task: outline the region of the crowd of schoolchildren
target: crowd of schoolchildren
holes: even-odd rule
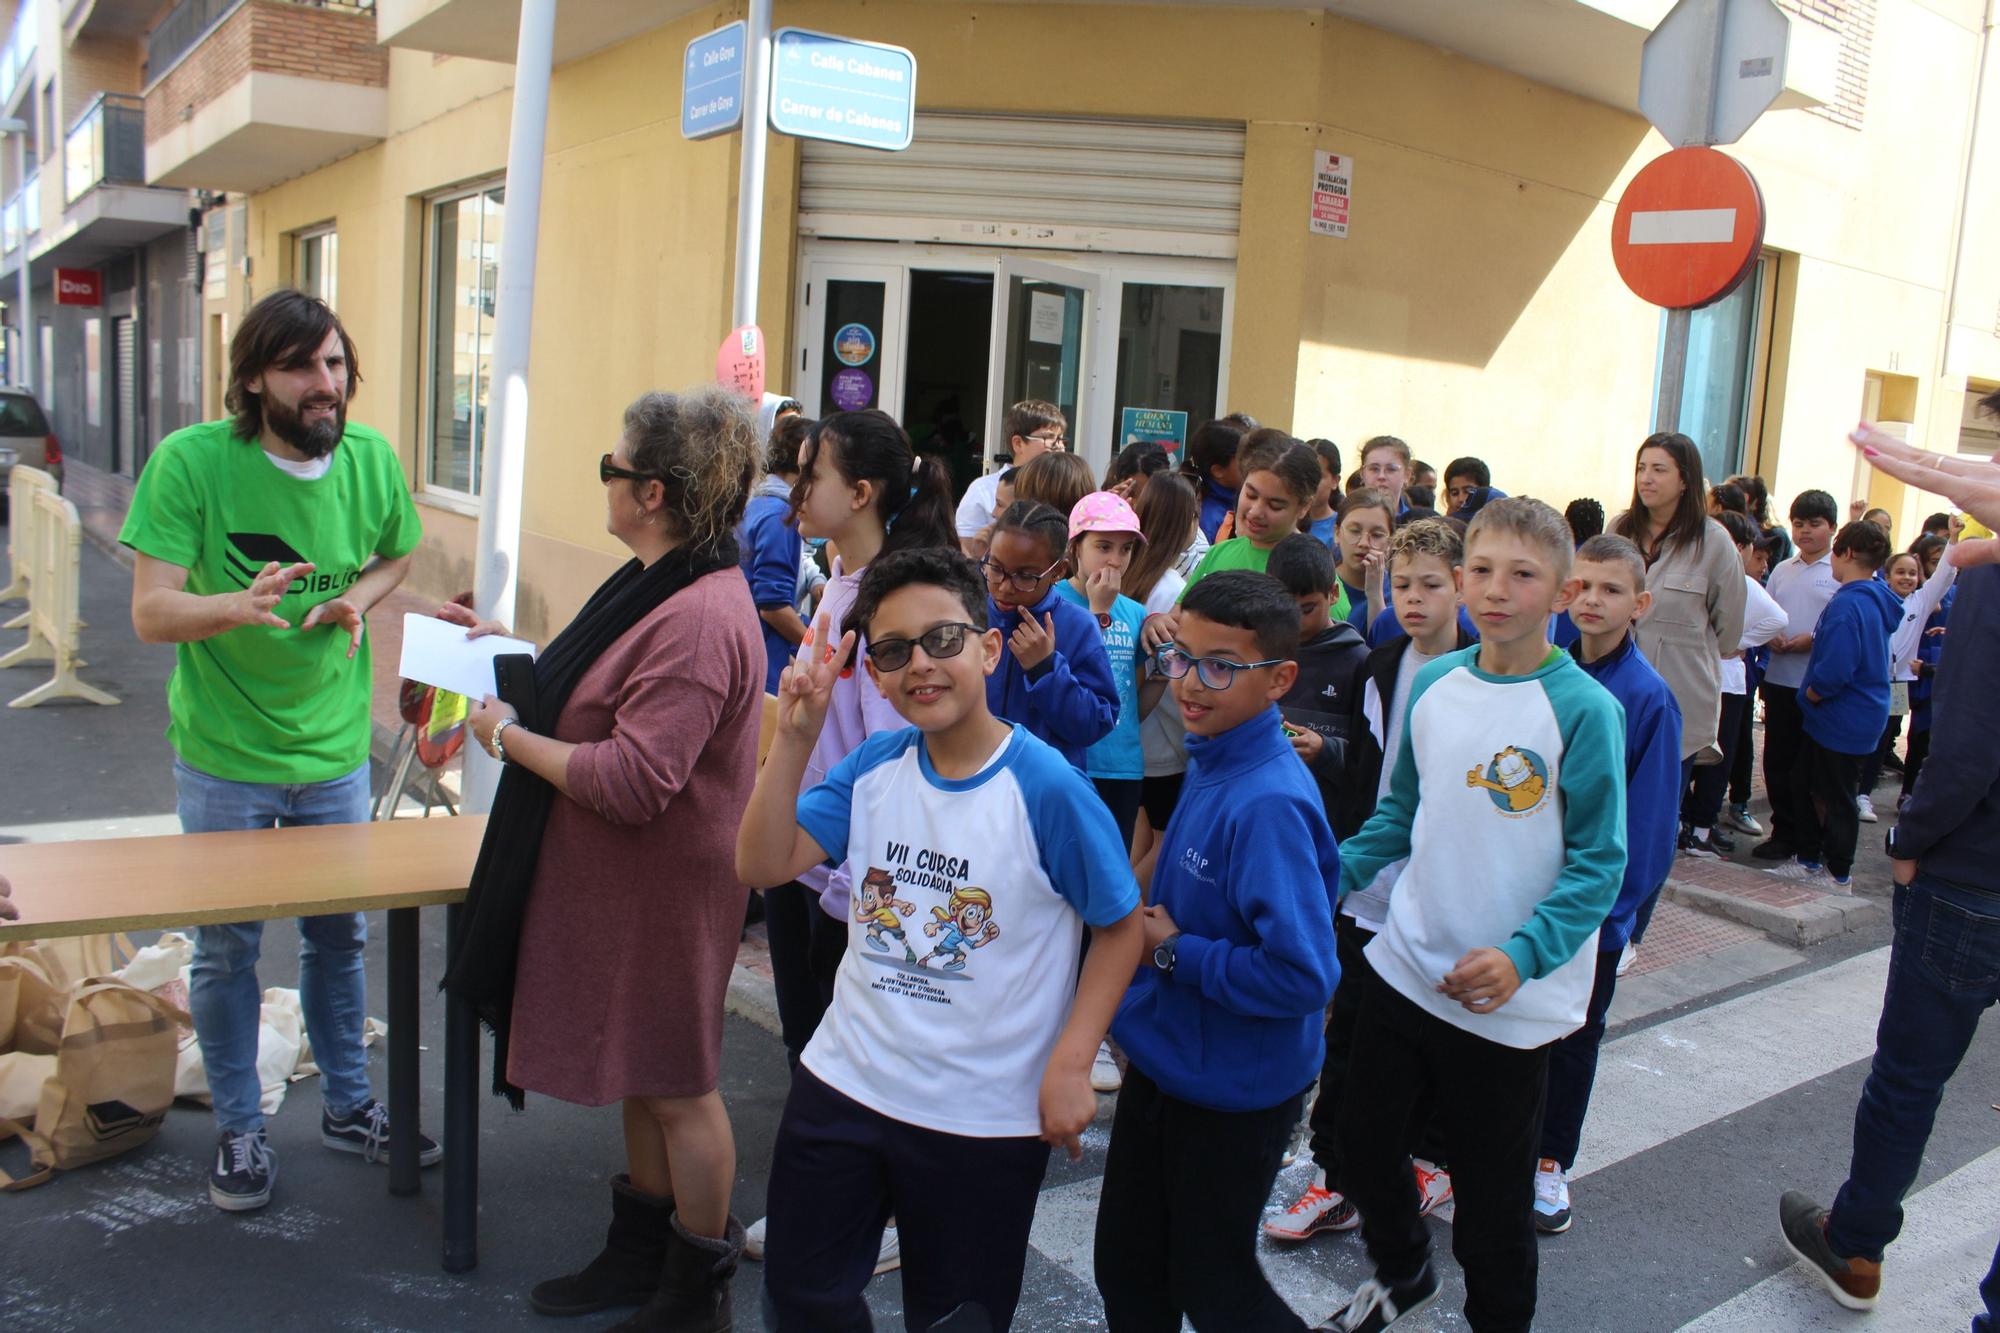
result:
[[[1031,400],[1005,414],[1007,463],[952,501],[946,472],[881,411],[768,415],[769,475],[741,529],[742,562],[762,621],[778,722],[738,838],[738,874],[765,891],[771,955],[793,1083],[774,1151],[768,1218],[749,1229],[747,1252],[766,1261],[766,1311],[780,1329],[865,1329],[868,1277],[900,1262],[910,1328],[1006,1328],[1014,1314],[1049,1143],[1077,1156],[1099,1092],[1118,1092],[1097,1218],[1094,1273],[1111,1330],[1307,1329],[1259,1269],[1257,1235],[1293,1242],[1358,1227],[1376,1272],[1321,1329],[1379,1330],[1433,1301],[1441,1288],[1425,1216],[1449,1199],[1472,1329],[1528,1329],[1536,1309],[1537,1237],[1571,1227],[1570,1184],[1614,987],[1632,963],[1676,854],[1711,859],[1767,832],[1749,810],[1756,698],[1773,824],[1752,855],[1826,892],[1846,891],[1881,771],[1914,785],[1927,748],[1927,686],[1951,609],[1958,520],[1941,514],[1897,553],[1883,511],[1842,518],[1826,491],[1798,494],[1780,526],[1758,477],[1706,485],[1697,448],[1681,434],[1646,439],[1624,511],[1506,496],[1477,457],[1433,471],[1393,436],[1368,439],[1348,474],[1340,447],[1229,416],[1200,425],[1177,461],[1161,443],[1128,443],[1100,478],[1069,449],[1063,412]],[[1297,1199],[1269,1197],[1302,1132],[1316,1172]]]

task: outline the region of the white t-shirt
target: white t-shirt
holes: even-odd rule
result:
[[[266,450],[264,454],[275,467],[293,477],[308,481],[318,480],[329,473],[333,460],[331,453],[302,461],[297,461],[283,458]]]
[[[1413,643],[1403,653],[1394,685],[1394,707],[1385,711],[1371,681],[1364,699],[1364,716],[1376,736],[1384,756],[1376,794],[1377,802],[1389,792],[1408,708],[1411,688],[1418,670],[1436,658],[1418,651]],[[1365,888],[1350,894],[1341,902],[1341,911],[1364,929],[1378,934],[1387,923],[1391,891],[1408,861],[1407,857],[1385,866]]]
[[[1796,555],[1780,563],[1769,575],[1766,591],[1787,613],[1788,625],[1784,632],[1789,637],[1813,632],[1820,615],[1838,587],[1829,552],[1811,563]],[[1773,652],[1765,678],[1770,684],[1796,689],[1802,682],[1810,654],[1810,650],[1801,652]]]
[[[828,1085],[885,1116],[924,1128],[970,1137],[1022,1137],[1040,1134],[1039,1090],[1048,1058],[1067,1018],[1077,978],[1083,924],[1106,927],[1135,910],[1139,896],[1123,840],[1092,785],[1060,753],[1017,724],[996,758],[969,779],[939,778],[916,728],[873,735],[798,798],[797,823],[852,876],[848,945],[838,972],[832,1004],[801,1058],[805,1066]]]
[[[969,486],[956,511],[957,534],[961,539],[975,537],[985,528],[993,522],[1000,476],[1000,472],[990,472],[975,479]]]
[[[1789,618],[1785,611],[1756,580],[1745,574],[1746,596],[1743,636],[1740,647],[1746,651],[1762,646],[1784,630]],[[1720,664],[1721,693],[1741,695],[1747,692],[1746,664],[1740,655],[1733,658],[1724,658]]]

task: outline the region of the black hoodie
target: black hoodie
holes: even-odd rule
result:
[[[1318,786],[1331,823],[1347,763],[1346,753],[1352,719],[1358,716],[1358,705],[1351,696],[1359,696],[1361,666],[1369,654],[1365,639],[1353,626],[1343,622],[1330,625],[1323,633],[1300,647],[1294,655],[1300,669],[1293,686],[1280,701],[1281,716],[1291,728],[1315,731],[1325,742],[1309,768]]]
[[[1370,682],[1381,700],[1381,714],[1386,717],[1407,702],[1393,697],[1403,654],[1413,641],[1402,632],[1369,651],[1352,685],[1349,701],[1352,712],[1347,726],[1346,765],[1337,785],[1338,801],[1329,801],[1327,811],[1338,840],[1353,836],[1373,813],[1385,758],[1380,744],[1363,712]],[[1455,648],[1471,647],[1478,639],[1459,623]]]

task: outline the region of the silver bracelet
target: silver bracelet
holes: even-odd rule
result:
[[[506,728],[516,724],[517,718],[503,718],[496,726],[492,734],[487,748],[492,755],[504,764],[509,761],[501,738]]]

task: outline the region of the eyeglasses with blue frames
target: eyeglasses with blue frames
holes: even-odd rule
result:
[[[1163,645],[1155,650],[1154,665],[1160,673],[1170,679],[1181,679],[1194,669],[1203,687],[1218,691],[1230,689],[1240,672],[1278,665],[1289,659],[1271,659],[1247,663],[1241,663],[1214,657],[1195,657],[1171,645]]]
[[[948,623],[935,626],[915,638],[886,638],[869,643],[866,648],[867,655],[879,671],[894,671],[902,669],[910,662],[915,648],[921,646],[928,657],[939,660],[955,657],[963,651],[969,637],[980,633],[977,627],[966,623]]]
[[[997,586],[1011,586],[1014,590],[1025,593],[1034,591],[1036,587],[1062,564],[1065,557],[1060,557],[1040,573],[1008,570],[990,557],[984,557],[977,562],[989,584]]]

